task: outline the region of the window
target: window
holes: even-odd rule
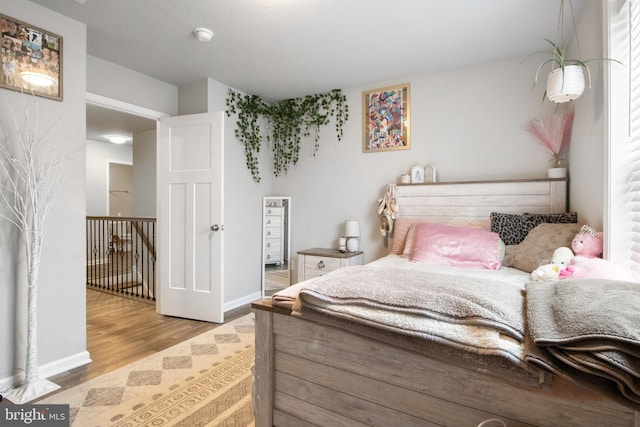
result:
[[[609,0],[606,14],[609,57],[620,59],[624,65],[613,64],[609,68],[609,105],[608,196],[607,229],[609,234],[605,248],[605,256],[640,275],[640,0],[629,0],[623,1]]]

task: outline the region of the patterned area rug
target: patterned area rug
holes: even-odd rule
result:
[[[254,426],[251,399],[252,368],[254,361],[254,314],[249,314],[154,355],[95,378],[87,382],[42,400],[36,403],[70,404],[71,425],[79,427],[136,426]]]

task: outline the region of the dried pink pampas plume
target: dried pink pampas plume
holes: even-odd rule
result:
[[[533,119],[528,122],[526,129],[542,146],[545,149],[551,153],[556,161],[558,161],[560,153],[565,146],[569,143],[574,116],[574,109],[570,108],[562,111],[557,111],[546,117]]]

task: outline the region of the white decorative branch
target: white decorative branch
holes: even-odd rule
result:
[[[37,307],[38,279],[45,220],[63,180],[63,165],[70,156],[62,156],[58,154],[52,141],[49,137],[53,125],[40,135],[37,99],[33,96],[33,113],[31,113],[24,95],[20,95],[24,114],[21,126],[14,113],[13,118],[13,131],[7,134],[1,128],[0,159],[0,217],[14,224],[21,232],[26,253],[27,281],[27,343],[24,381],[9,392],[5,397],[15,403],[23,403],[59,387],[52,383],[47,384],[40,380],[37,356]],[[11,106],[5,101],[9,111]]]

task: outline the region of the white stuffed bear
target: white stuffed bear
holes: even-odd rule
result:
[[[571,249],[567,247],[558,247],[553,253],[551,263],[542,265],[535,269],[531,274],[531,280],[535,282],[558,280],[561,271],[567,267],[574,255]]]

